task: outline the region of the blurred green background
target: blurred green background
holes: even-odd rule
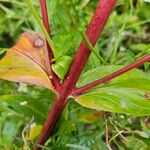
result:
[[[136,117],[120,114],[99,112],[82,107],[71,100],[66,108],[62,117],[52,136],[48,141],[46,146],[42,149],[57,150],[58,149],[93,150],[104,150],[108,149],[119,150],[148,150],[150,147],[150,117]],[[44,88],[30,85],[14,83],[2,80],[0,80],[0,149],[5,150],[23,150],[32,149],[33,145],[40,130],[55,96],[52,92]],[[125,65],[130,63],[144,55],[150,52],[150,2],[145,0],[119,0],[114,12],[112,14],[100,38],[95,47],[102,59],[101,61],[92,53],[85,70],[93,68],[102,65],[117,64]],[[51,27],[51,36],[58,51],[63,50],[64,55],[72,56],[78,47],[82,37],[75,29],[69,17],[67,8],[69,8],[71,16],[80,30],[85,31],[98,1],[99,0],[67,0],[65,4],[64,4],[63,0],[52,0],[48,2],[48,9]],[[22,32],[33,30],[37,32],[41,32],[37,24],[27,6],[23,0],[0,0],[0,54],[1,56],[6,48],[6,50],[15,44]],[[139,68],[148,73],[149,71],[149,63],[146,63]],[[39,4],[38,0],[32,0],[32,1],[40,16]],[[104,142],[107,135],[109,138],[109,143]]]

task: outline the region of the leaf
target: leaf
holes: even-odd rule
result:
[[[68,132],[68,134],[74,131],[76,131],[76,129],[75,124],[68,120],[67,120],[63,117],[61,117],[58,123],[58,126],[56,128],[56,133],[55,134],[59,136],[59,137],[64,136],[64,130],[66,135]]]
[[[89,65],[93,68],[99,67],[101,65],[100,61],[94,53],[92,52],[89,58]]]
[[[144,150],[148,150],[149,149],[149,145],[147,143],[146,145],[145,139],[141,139],[137,137],[132,135],[133,136],[128,136],[125,138],[127,139],[122,142],[126,145],[127,149],[138,150],[136,149]]]
[[[126,50],[125,54],[125,58],[127,63],[131,63],[135,61],[136,60],[136,56],[135,55],[132,51],[128,50]]]
[[[95,111],[91,110],[93,111],[89,110],[91,111],[87,110],[80,110],[82,111],[78,112],[77,117],[79,122],[89,123],[89,124],[99,121],[100,119],[103,115],[103,114],[104,113]]]
[[[13,143],[14,138],[17,134],[17,132],[19,128],[21,125],[21,121],[19,121],[20,118],[18,118],[18,122],[16,119],[16,121],[14,120],[9,120],[11,119],[7,116],[9,118],[6,118],[5,122],[4,122],[2,127],[1,128],[1,132],[2,132],[0,136],[0,149],[1,148],[3,149],[1,146],[9,147],[10,149],[10,146],[13,150],[12,146],[13,148],[13,145],[14,141]],[[7,115],[9,115],[8,113]]]
[[[93,90],[90,92],[80,96],[76,98],[76,101],[82,105],[87,107],[89,108],[107,111],[121,113],[136,115],[145,115],[150,114],[150,102],[147,98],[145,94],[147,93],[145,92],[150,90],[150,77],[145,73],[137,69],[133,70],[128,72],[114,79],[108,83],[103,85],[103,89],[101,85],[100,87]],[[78,83],[78,86],[84,85],[91,82],[103,77],[106,75],[110,74],[110,73],[120,69],[123,66],[104,66],[88,71],[82,75]]]
[[[5,56],[1,59],[0,60],[0,78],[11,81],[18,82],[24,82],[37,85],[46,87],[52,89],[52,87],[49,78],[50,72],[50,68],[48,56],[46,48],[46,43],[44,38],[42,35],[35,32],[25,32],[21,37],[21,38],[17,44],[9,50],[7,51]]]
[[[134,69],[122,75],[115,78],[108,83],[107,84],[103,84],[103,86],[107,86],[123,87],[139,89],[146,90],[150,91],[150,75],[149,77],[148,73],[144,73],[143,71],[136,69]],[[88,71],[82,74],[77,84],[78,87],[82,86],[89,83],[101,78],[109,74],[122,68],[124,66],[114,65],[110,65],[108,66],[102,66]]]
[[[72,60],[72,58],[68,56],[64,56],[60,58],[59,61],[58,61],[54,64],[52,66],[53,71],[57,74],[60,79],[64,79],[65,76],[68,71],[70,65]]]
[[[50,67],[48,55],[47,51],[46,42],[46,41],[43,35],[40,34],[35,32],[24,32],[17,44],[11,49],[13,49],[17,51],[22,53],[30,58],[38,64],[46,71],[49,73],[50,73]]]
[[[48,110],[47,104],[46,104],[48,100],[47,99],[43,99],[35,98],[34,97],[27,94],[11,94],[9,95],[4,95],[0,97],[0,102],[6,102],[9,106],[12,109],[16,112],[19,112],[19,114],[22,118],[26,119],[30,119],[34,116],[36,122],[41,124],[44,120],[47,112]]]
[[[1,55],[8,50],[6,49],[8,48],[0,48],[0,55]]]
[[[55,47],[54,57],[55,61],[57,61],[63,56],[70,56],[70,57],[74,55],[75,51],[75,48],[76,50],[79,44],[80,44],[81,38],[78,32],[74,29],[70,29],[66,34],[55,34],[53,38],[53,42]],[[65,24],[66,26],[66,21]]]
[[[148,53],[149,51],[150,53],[150,44],[136,43],[137,44],[133,44],[129,47],[133,50],[136,51],[144,51]]]
[[[72,42],[73,34],[68,34],[70,35],[58,35],[53,38],[54,45],[56,48],[54,55],[56,61],[60,59],[62,56],[66,55],[69,50],[70,50],[72,46]]]
[[[78,8],[80,10],[81,10],[91,1],[89,0],[85,0],[81,1],[81,3]]]
[[[48,10],[52,10],[50,11],[48,11],[49,17],[51,20],[56,10],[57,5],[58,1],[54,0],[50,0],[52,1],[47,1]]]
[[[41,132],[42,128],[42,125],[32,124],[32,126],[30,130],[28,139],[30,140],[34,140]]]
[[[150,102],[145,95],[145,92],[138,90],[131,89],[127,88],[121,88],[110,87],[106,88],[99,88],[95,90],[88,93],[82,95],[76,98],[76,102],[86,107],[93,109],[107,111],[111,112],[128,114],[133,115],[140,116],[145,115],[149,115],[150,113]]]

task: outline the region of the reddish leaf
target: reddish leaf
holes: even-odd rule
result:
[[[52,89],[52,88],[49,77],[51,75],[50,72],[50,68],[48,56],[46,46],[46,42],[43,36],[42,35],[35,32],[25,32],[21,37],[18,43],[13,47],[9,50],[8,50],[6,54],[0,61],[0,78],[16,82],[24,82],[46,87]]]

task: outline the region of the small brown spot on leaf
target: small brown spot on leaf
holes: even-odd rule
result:
[[[35,41],[34,44],[36,47],[40,47],[44,46],[45,41],[38,37]]]
[[[40,48],[44,46],[45,44],[45,39],[43,35],[39,33],[35,32],[27,32],[23,33],[23,37],[24,35],[28,40],[29,38],[29,40],[33,45],[35,47]]]

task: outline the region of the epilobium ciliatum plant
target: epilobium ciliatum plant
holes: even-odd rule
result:
[[[92,52],[96,53],[93,47],[94,47],[107,21],[117,2],[117,0],[100,0],[85,33],[84,34],[77,29],[82,35],[83,39],[73,58],[65,56],[60,61],[58,56],[60,52],[56,49],[51,38],[50,28],[46,4],[46,0],[40,0],[40,4],[42,16],[42,21],[38,16],[35,9],[30,1],[31,0],[24,0],[27,4],[43,32],[43,35],[36,32],[24,32],[16,45],[6,52],[5,56],[0,59],[0,78],[10,81],[33,84],[45,87],[53,91],[56,95],[56,97],[45,122],[40,136],[35,145],[34,150],[42,149],[37,145],[43,145],[50,136],[69,100],[69,99],[73,99],[78,103],[86,107],[93,109],[111,112],[128,114],[141,116],[150,114],[150,103],[147,99],[146,93],[148,93],[150,89],[150,79],[142,70],[134,69],[149,61],[150,61],[150,54],[146,55],[127,66],[120,66],[114,65],[102,66],[95,69],[89,70],[81,75],[84,68],[91,53]],[[73,26],[77,28],[75,23],[70,16]],[[64,65],[65,67],[61,70],[58,65]],[[57,58],[57,62],[61,61],[61,64],[55,62]]]

